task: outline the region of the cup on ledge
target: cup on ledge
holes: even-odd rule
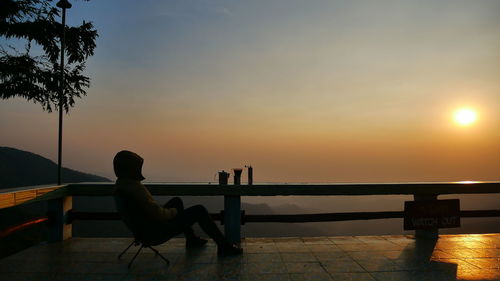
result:
[[[241,183],[241,176],[243,169],[241,168],[233,168],[234,176],[234,184],[236,185],[240,185]]]

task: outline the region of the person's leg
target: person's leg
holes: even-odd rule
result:
[[[218,252],[217,250],[219,256],[226,256],[239,255],[244,251],[240,248],[235,246],[228,242],[224,236],[214,222],[210,216],[207,210],[204,206],[200,205],[196,205],[186,209],[175,217],[172,222],[173,223],[180,226],[182,228],[190,228],[196,221],[200,225],[204,232],[205,232],[214,240],[218,247]]]
[[[167,208],[173,208],[177,209],[177,211],[178,215],[184,212],[184,207],[182,199],[181,200],[179,197],[175,197],[171,199],[162,207]],[[186,240],[194,241],[193,240],[199,239],[194,233],[193,229],[189,226],[185,227],[184,225],[183,230]]]
[[[183,201],[178,197],[174,197],[164,204],[163,208],[174,208],[178,210],[179,211],[183,211],[184,209]]]
[[[210,216],[207,210],[204,206],[200,205],[196,205],[186,209],[182,212],[178,213],[178,215],[174,218],[173,223],[179,224],[184,228],[191,228],[192,225],[197,222],[205,233],[215,241],[217,245],[221,245],[227,242],[223,235]]]

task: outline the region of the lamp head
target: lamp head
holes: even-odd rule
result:
[[[57,2],[56,6],[63,9],[68,9],[72,7],[72,4],[67,0],[61,0]]]

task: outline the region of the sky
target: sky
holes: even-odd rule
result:
[[[144,174],[148,181],[214,181],[218,170],[253,165],[255,182],[369,182],[499,180],[500,160],[500,1],[408,1],[201,1],[169,1],[95,0],[90,2],[74,1],[66,17],[71,25],[92,20],[99,33],[95,55],[88,61],[86,73],[92,80],[87,93],[64,118],[63,166],[113,178],[112,160],[115,153],[123,149],[132,150],[145,158]],[[30,151],[57,160],[57,112],[48,114],[39,106],[18,98],[0,101],[0,145]],[[472,108],[477,114],[477,121],[467,127],[453,121],[453,112],[462,107]]]

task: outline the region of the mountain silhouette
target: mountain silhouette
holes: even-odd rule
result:
[[[57,183],[57,164],[46,158],[30,152],[8,147],[0,147],[0,189],[25,186],[29,186],[51,184]],[[109,182],[110,180],[104,177],[81,172],[63,167],[61,176],[63,183],[88,182]]]

